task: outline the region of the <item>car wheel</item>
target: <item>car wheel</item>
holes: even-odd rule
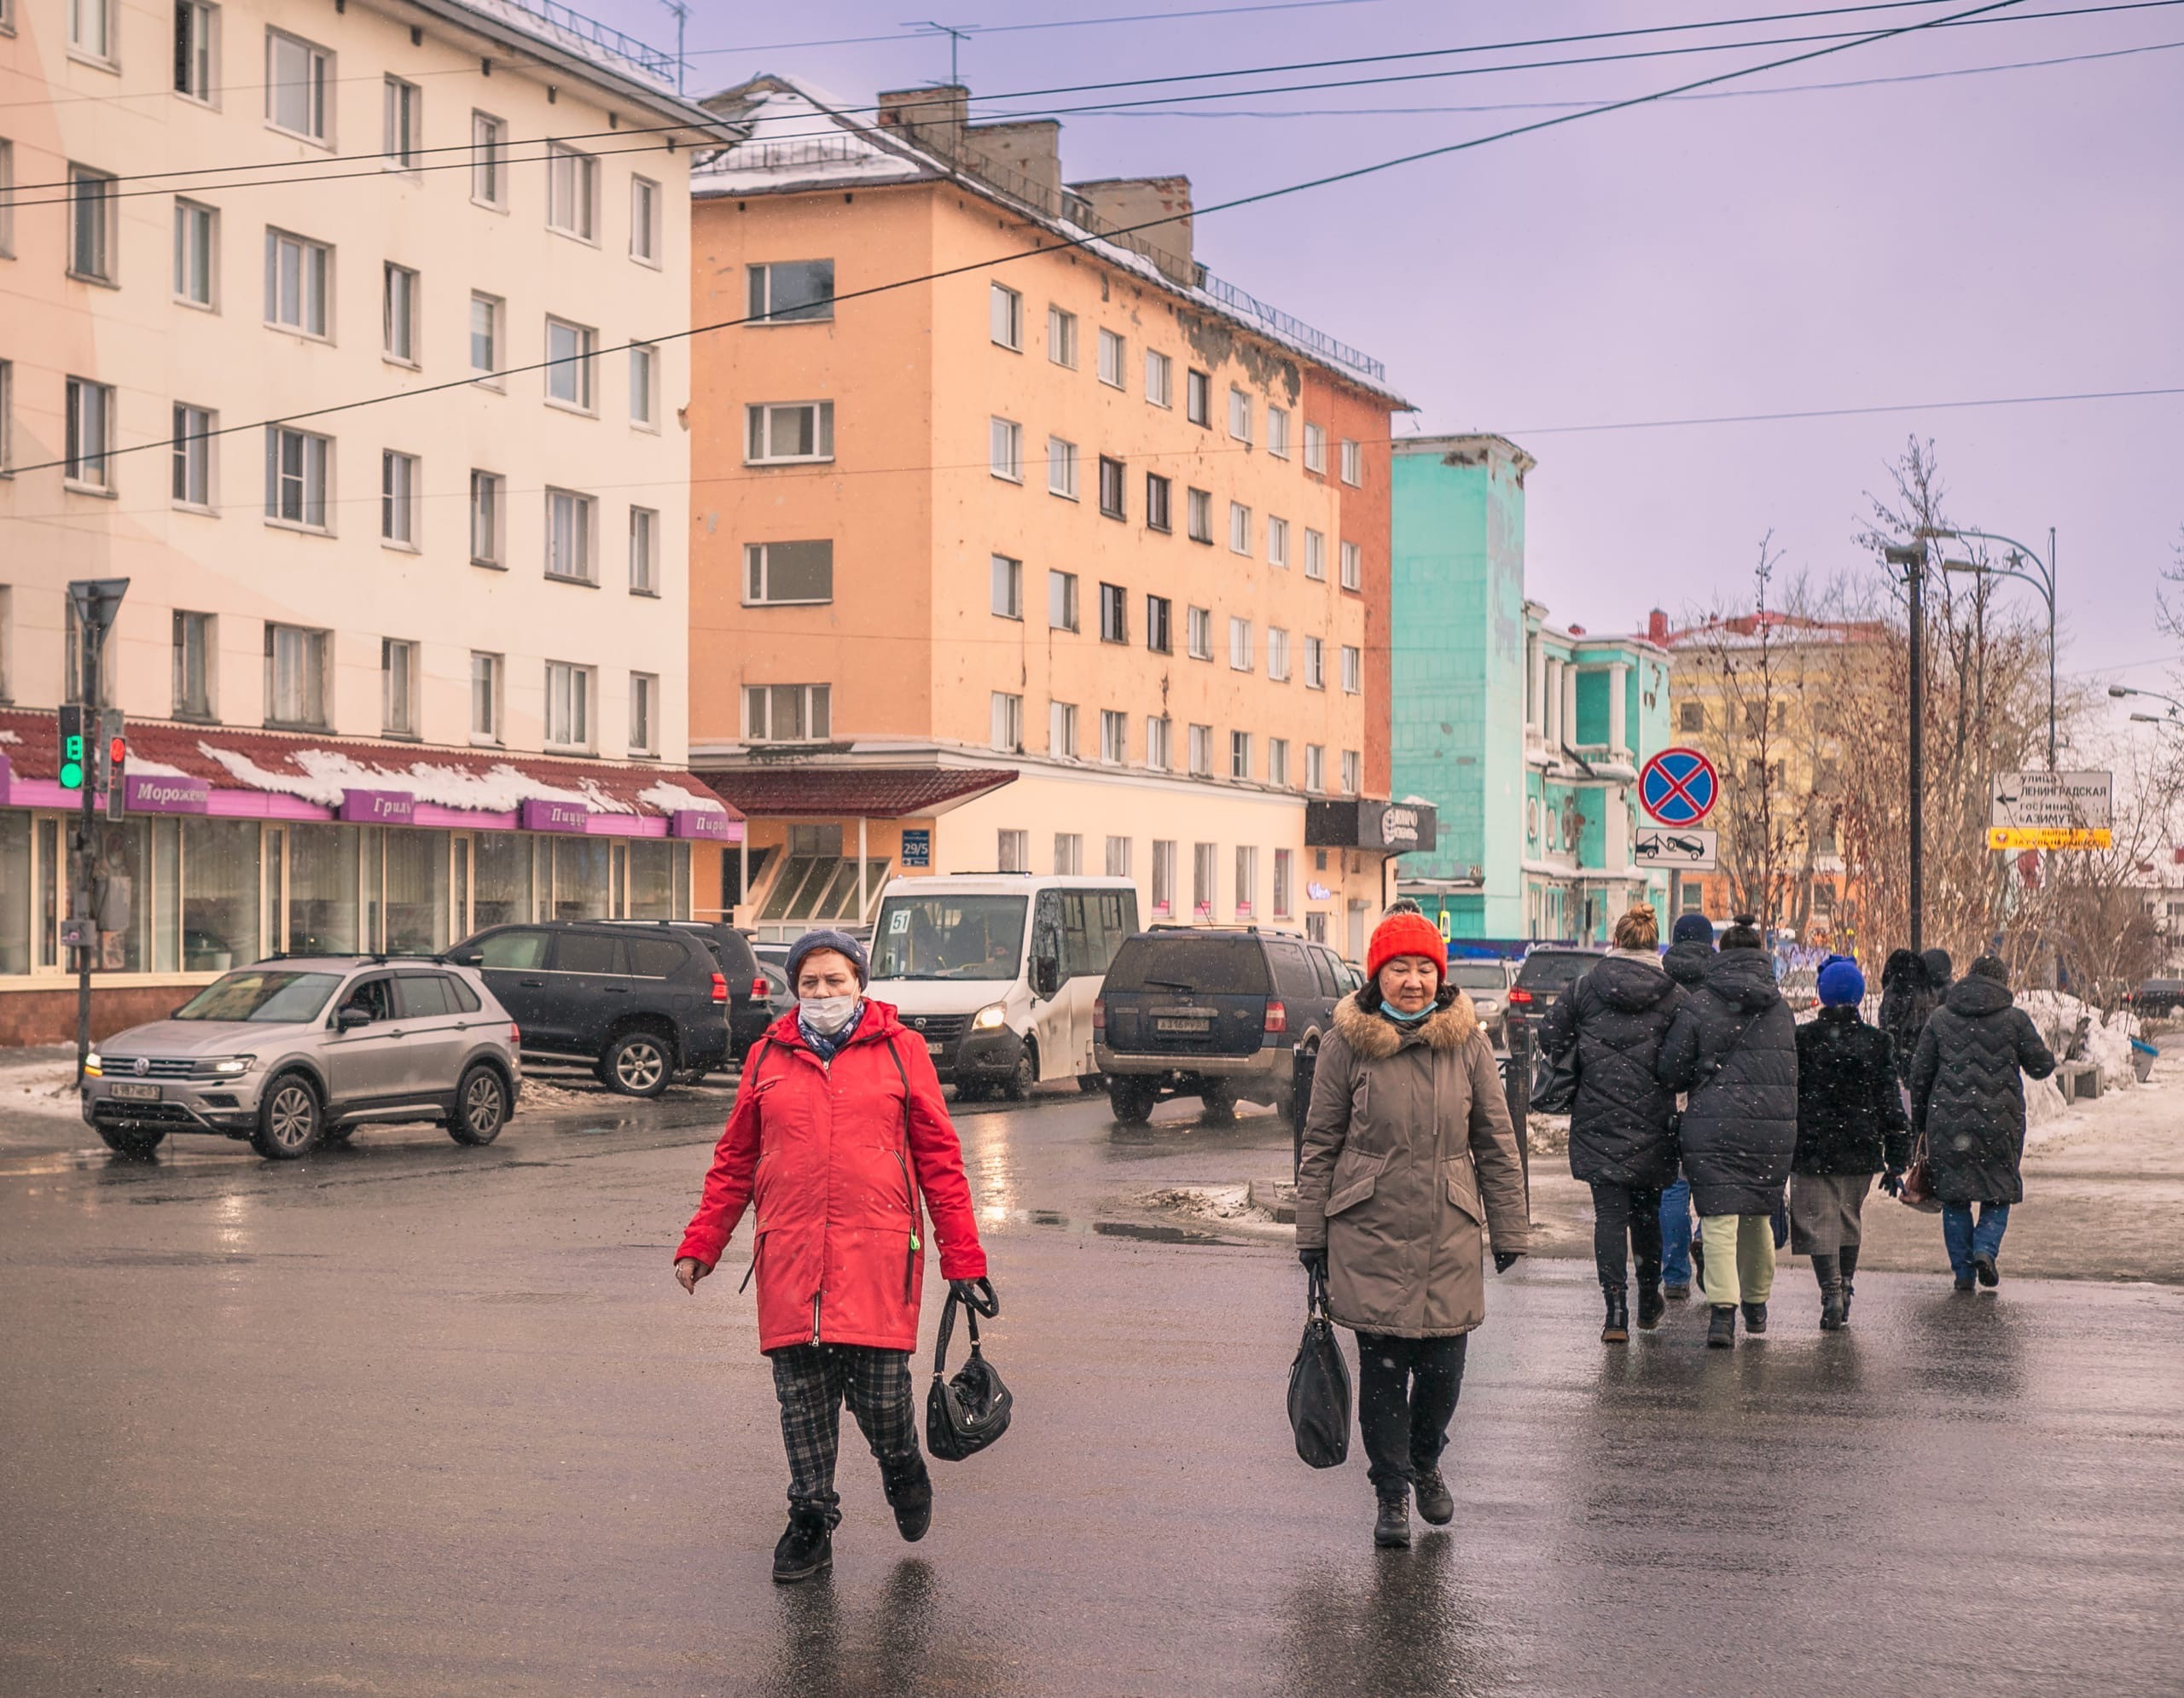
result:
[[[1033,1050],[1027,1044],[1021,1051],[1013,1069],[1000,1084],[1000,1094],[1009,1102],[1023,1102],[1037,1083],[1037,1057]]]
[[[1224,1124],[1234,1120],[1236,1097],[1232,1089],[1225,1085],[1209,1087],[1201,1093],[1202,1109],[1201,1121],[1209,1124]]]
[[[258,1125],[249,1139],[258,1154],[270,1160],[293,1160],[306,1154],[321,1143],[323,1112],[315,1088],[302,1074],[291,1073],[279,1076],[270,1084],[261,1102]]]
[[[494,1142],[508,1119],[508,1090],[503,1079],[493,1067],[480,1061],[466,1071],[459,1083],[454,1113],[447,1125],[451,1139],[462,1145],[482,1146]]]
[[[667,1086],[672,1069],[671,1060],[665,1041],[648,1029],[625,1033],[612,1044],[602,1059],[601,1073],[607,1087],[617,1093],[642,1098],[657,1097]]]
[[[164,1131],[136,1127],[113,1127],[102,1126],[97,1129],[102,1142],[111,1149],[119,1154],[135,1160],[146,1160],[151,1158],[166,1135]]]
[[[1107,1092],[1112,1110],[1118,1122],[1127,1125],[1140,1125],[1147,1121],[1159,1098],[1159,1087],[1157,1080],[1147,1078],[1118,1077],[1109,1079]]]

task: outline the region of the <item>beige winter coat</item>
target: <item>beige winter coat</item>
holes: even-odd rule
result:
[[[1483,1323],[1487,1227],[1496,1252],[1524,1252],[1528,1247],[1528,1216],[1519,1157],[1494,1056],[1467,997],[1455,1001],[1409,1031],[1344,997],[1321,1046],[1303,1142],[1296,1223],[1298,1247],[1327,1250],[1330,1308],[1334,1320],[1355,1329],[1413,1338],[1466,1334]]]

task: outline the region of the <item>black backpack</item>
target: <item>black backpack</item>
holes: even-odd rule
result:
[[[999,1302],[989,1281],[976,1282],[978,1295],[966,1299],[951,1289],[939,1327],[926,1412],[927,1448],[936,1458],[961,1461],[993,1444],[1008,1428],[1013,1411],[1013,1397],[996,1370],[982,1355],[978,1316],[997,1317]],[[952,1378],[944,1378],[946,1354],[958,1304],[965,1310],[970,1342],[970,1358]]]

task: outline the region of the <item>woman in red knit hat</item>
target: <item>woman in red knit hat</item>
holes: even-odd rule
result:
[[[1446,947],[1435,926],[1417,912],[1391,912],[1369,940],[1367,986],[1339,1003],[1321,1049],[1304,1138],[1295,1224],[1300,1260],[1327,1282],[1332,1317],[1359,1335],[1359,1423],[1378,1503],[1376,1544],[1409,1545],[1410,1496],[1429,1524],[1447,1524],[1455,1506],[1439,1464],[1460,1391],[1467,1335],[1484,1320],[1484,1270],[1489,1231],[1496,1271],[1504,1271],[1528,1247],[1528,1218],[1520,1160],[1492,1051],[1467,995],[1446,981]]]

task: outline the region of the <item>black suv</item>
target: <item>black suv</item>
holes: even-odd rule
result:
[[[476,934],[448,951],[448,960],[476,968],[520,1029],[525,1056],[590,1058],[608,1089],[646,1098],[659,1095],[678,1073],[699,1075],[725,1065],[729,1050],[729,980],[706,939],[668,922],[635,927],[611,922],[544,922],[497,927]]]
[[[725,922],[701,921],[624,921],[607,922],[632,928],[671,926],[677,930],[703,939],[710,947],[729,985],[729,1059],[739,1063],[770,1025],[777,1012],[772,999],[772,987],[752,949],[749,934]]]
[[[1124,1124],[1141,1124],[1165,1096],[1198,1096],[1212,1119],[1228,1116],[1239,1098],[1274,1105],[1286,1117],[1291,1113],[1296,1046],[1315,1053],[1337,1002],[1359,981],[1332,949],[1292,934],[1171,928],[1136,933],[1125,939],[1108,968],[1095,1013],[1095,1061],[1107,1079],[1112,1113]]]
[[[1512,1029],[1528,1028],[1542,1020],[1558,999],[1605,957],[1606,951],[1598,947],[1552,946],[1534,949],[1525,957],[1507,999],[1506,1023]]]

